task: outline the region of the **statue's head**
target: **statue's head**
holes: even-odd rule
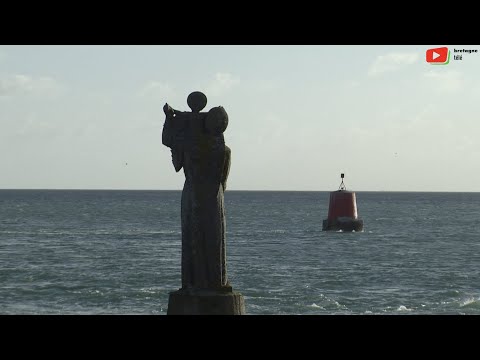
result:
[[[195,91],[190,94],[187,99],[187,103],[190,108],[193,112],[199,112],[205,107],[207,103],[207,99],[206,95],[201,92],[197,91]]]
[[[207,114],[205,121],[205,128],[207,132],[211,134],[216,136],[222,134],[226,129],[228,125],[228,115],[225,110],[222,106],[218,106],[211,109]]]

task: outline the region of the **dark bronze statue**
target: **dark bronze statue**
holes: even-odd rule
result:
[[[229,172],[231,151],[225,144],[223,133],[228,126],[228,115],[222,106],[216,107],[207,112],[200,112],[207,104],[207,97],[202,92],[193,92],[188,97],[187,102],[192,112],[184,112],[175,110],[166,103],[163,109],[166,117],[162,135],[162,143],[171,149],[174,168],[178,173],[183,167],[185,178],[181,203],[182,253],[182,286],[180,290],[185,292],[201,290],[232,291],[227,279],[226,258],[226,240],[224,198],[224,193]]]

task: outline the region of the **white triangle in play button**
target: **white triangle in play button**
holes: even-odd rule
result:
[[[437,52],[433,52],[433,60],[441,56],[439,55],[441,54],[435,53]]]

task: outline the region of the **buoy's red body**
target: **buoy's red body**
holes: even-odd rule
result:
[[[339,190],[330,193],[330,198],[328,215],[328,219],[323,221],[323,230],[332,230],[336,231],[340,230],[347,231],[363,231],[363,220],[358,219],[356,200],[356,196],[354,192],[343,190]]]
[[[354,192],[339,190],[340,191],[331,192],[330,197],[328,217],[329,221],[339,217],[349,217],[354,219],[358,218],[356,202],[356,197]]]

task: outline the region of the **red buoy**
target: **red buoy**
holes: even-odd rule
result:
[[[359,219],[357,209],[355,192],[347,191],[343,181],[344,175],[342,172],[341,176],[342,180],[339,190],[330,193],[329,209],[328,214],[328,219],[323,220],[323,231],[327,231],[331,230],[336,231],[342,230],[343,231],[363,231],[363,220]]]

